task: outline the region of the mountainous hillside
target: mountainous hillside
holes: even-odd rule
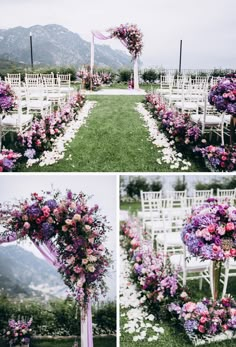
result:
[[[51,297],[64,297],[66,288],[64,285],[60,275],[55,268],[42,259],[37,258],[33,253],[25,250],[18,246],[10,246],[6,247],[0,247],[0,289],[12,296],[34,297],[37,296],[38,298],[47,299]]]
[[[25,64],[30,64],[30,32],[32,33],[33,43],[33,49],[34,63],[39,65],[60,66],[64,66],[73,65],[77,67],[83,64],[90,64],[90,43],[84,40],[76,33],[70,31],[62,26],[53,24],[43,26],[36,25],[29,28],[17,27],[5,30],[6,29],[0,29],[0,58],[7,59]],[[95,45],[95,64],[98,66],[109,66],[115,68],[119,68],[123,66],[130,66],[131,62],[130,56],[122,51],[112,49],[108,46],[102,45]]]

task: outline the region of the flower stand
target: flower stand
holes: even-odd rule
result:
[[[198,346],[208,344],[215,342],[219,342],[228,340],[235,339],[236,337],[236,335],[230,330],[227,331],[223,333],[212,336],[205,336],[204,339],[201,339],[196,336],[197,335],[191,334],[193,335],[188,334],[188,336],[190,340],[194,346]]]

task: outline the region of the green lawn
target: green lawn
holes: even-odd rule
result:
[[[126,210],[132,213],[133,214],[137,214],[138,211],[141,211],[141,201],[137,201],[133,202],[121,202],[120,205],[120,209],[122,210]]]
[[[72,347],[73,345],[74,339],[68,338],[69,339],[64,339],[60,340],[56,339],[45,339],[41,340],[32,339],[31,344],[30,342],[30,347]],[[116,347],[116,337],[110,336],[108,337],[95,337],[94,340],[94,347]],[[4,342],[3,341],[2,343],[0,339],[0,345],[2,347],[9,347],[9,345]],[[79,347],[80,347],[80,343],[79,342]]]
[[[87,98],[98,102],[87,121],[87,124],[80,129],[75,138],[71,143],[66,152],[65,158],[52,166],[42,167],[35,165],[27,169],[23,167],[23,171],[36,171],[40,172],[51,171],[49,172],[64,171],[69,172],[73,171],[80,172],[156,172],[175,171],[169,169],[169,166],[165,164],[159,165],[156,161],[161,155],[153,144],[148,139],[149,135],[148,130],[143,127],[144,123],[135,109],[135,104],[143,100],[143,96],[93,96]],[[193,164],[192,171],[202,171],[198,164]],[[66,160],[71,155],[72,160]]]

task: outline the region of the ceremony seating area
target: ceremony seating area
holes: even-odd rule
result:
[[[12,132],[18,133],[19,132],[23,133],[30,128],[34,117],[44,118],[46,116],[52,113],[54,106],[63,107],[70,97],[74,89],[71,85],[70,74],[57,74],[55,77],[53,73],[49,74],[35,74],[25,74],[24,81],[21,81],[21,74],[8,74],[5,81],[12,89],[16,96],[16,104],[13,110],[12,110],[5,115],[4,113],[0,113],[0,151],[2,146],[2,140],[7,133]]]

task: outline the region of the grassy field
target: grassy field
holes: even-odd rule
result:
[[[159,165],[156,160],[162,156],[157,149],[148,139],[149,135],[148,130],[144,127],[144,123],[134,108],[136,103],[143,100],[143,96],[90,96],[88,99],[97,101],[97,105],[92,111],[86,125],[81,128],[73,141],[72,141],[65,154],[65,158],[54,165],[45,167],[41,167],[35,165],[28,169],[22,169],[25,171],[32,171],[43,172],[47,171],[54,172],[58,171],[75,172],[163,172],[170,171],[169,166],[165,164]],[[193,163],[192,167],[192,171],[202,171],[198,164]],[[70,155],[71,160],[66,160]]]
[[[72,347],[73,345],[74,339],[68,338],[69,339],[57,340],[49,339],[45,339],[41,340],[33,339],[32,340],[30,344],[30,347]],[[94,340],[94,347],[116,347],[116,337],[110,336],[108,337],[95,337]],[[4,342],[0,340],[0,346],[3,347],[9,347],[9,345]],[[79,347],[80,347],[80,343],[79,342]]]
[[[141,211],[141,201],[136,201],[134,202],[121,202],[120,205],[120,209],[122,210],[126,210],[133,214],[137,214],[138,211]]]

